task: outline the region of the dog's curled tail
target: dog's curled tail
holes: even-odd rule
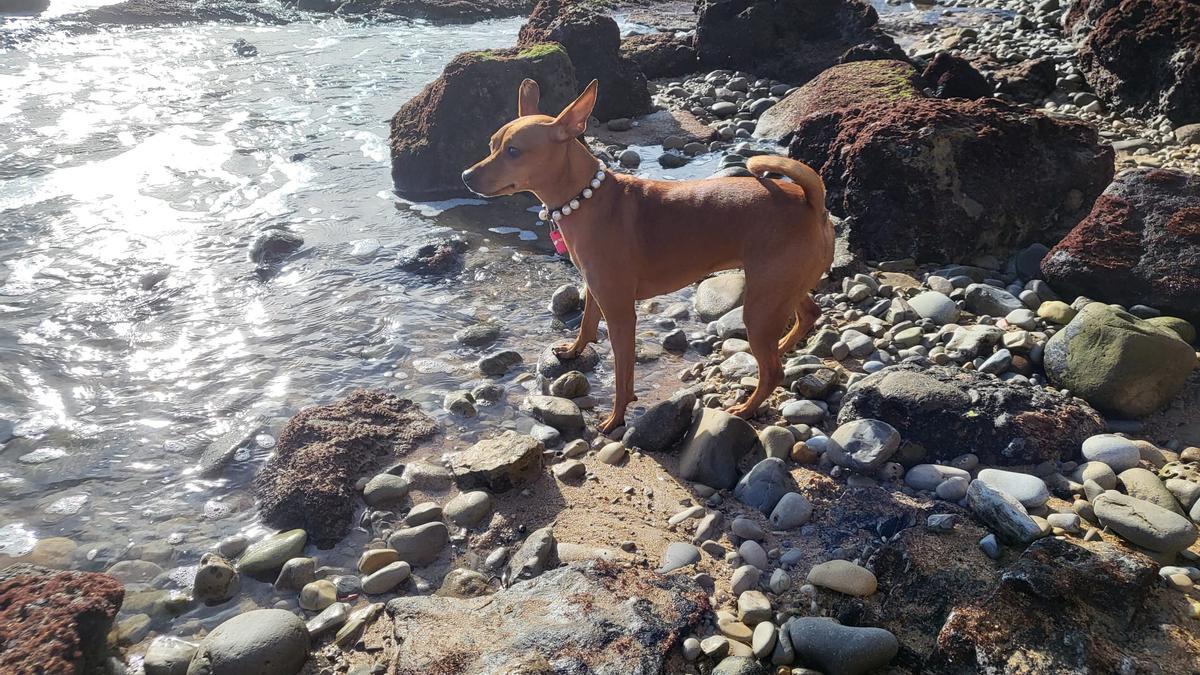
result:
[[[752,173],[759,176],[769,173],[781,174],[788,177],[795,183],[802,187],[809,205],[820,213],[825,211],[825,186],[820,176],[809,166],[799,161],[784,157],[772,155],[759,155],[749,159],[747,163],[747,169]]]

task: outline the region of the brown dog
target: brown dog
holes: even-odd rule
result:
[[[464,184],[478,194],[489,197],[530,191],[551,211],[578,199],[578,207],[558,222],[570,255],[585,280],[585,302],[579,334],[574,343],[555,348],[560,359],[574,358],[587,344],[596,341],[600,315],[606,320],[615,359],[616,387],[613,412],[599,428],[603,434],[624,425],[625,409],[634,400],[635,301],[679,290],[715,271],[743,267],[746,277],[744,316],[749,344],[758,366],[759,381],[750,399],[728,411],[742,417],[751,416],[782,381],[782,358],[811,328],[820,312],[809,294],[832,263],[834,234],[824,206],[825,192],[821,178],[806,164],[776,156],[753,157],[746,165],[757,176],[770,172],[786,175],[793,183],[749,176],[687,181],[653,181],[620,174],[607,174],[589,199],[580,195],[597,177],[598,161],[580,139],[597,98],[596,80],[556,118],[538,113],[539,85],[527,78],[519,88],[518,118],[492,134],[490,155],[463,173]]]

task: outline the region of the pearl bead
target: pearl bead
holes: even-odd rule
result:
[[[593,192],[591,188],[585,188],[582,193],[582,194],[585,199],[589,199],[593,196]]]
[[[567,206],[562,207],[561,212],[563,216],[571,215],[572,209],[570,205],[565,205]]]
[[[606,178],[606,173],[603,171],[598,171],[596,174],[596,178],[599,180],[604,180],[605,176]]]
[[[577,210],[579,207],[580,202],[576,199],[572,199],[569,205],[572,210]]]
[[[544,221],[549,219],[550,215],[547,209],[542,209],[538,215],[539,219]]]
[[[591,187],[594,188],[599,188],[601,184],[601,180],[599,179],[593,179],[591,182]]]
[[[559,211],[555,210],[551,215],[552,219],[557,222],[558,221],[563,217],[563,214]]]

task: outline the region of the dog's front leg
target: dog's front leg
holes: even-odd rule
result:
[[[585,286],[584,293],[584,307],[578,335],[574,342],[554,347],[554,353],[561,360],[569,360],[578,357],[587,345],[597,341],[598,337],[598,326],[601,316],[601,312],[592,293]]]
[[[609,417],[598,427],[600,433],[606,434],[624,425],[625,412],[629,404],[637,400],[633,390],[633,383],[635,356],[635,340],[636,318],[633,299],[619,303],[614,307],[605,305],[604,313],[615,362],[615,392],[613,410]]]

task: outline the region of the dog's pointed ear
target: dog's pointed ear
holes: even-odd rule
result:
[[[518,116],[521,117],[539,114],[540,88],[536,81],[527,78],[523,80],[519,86],[518,97]]]
[[[576,100],[566,107],[555,120],[554,125],[559,132],[559,140],[563,141],[578,137],[586,131],[587,123],[597,101],[598,81],[593,79]]]

